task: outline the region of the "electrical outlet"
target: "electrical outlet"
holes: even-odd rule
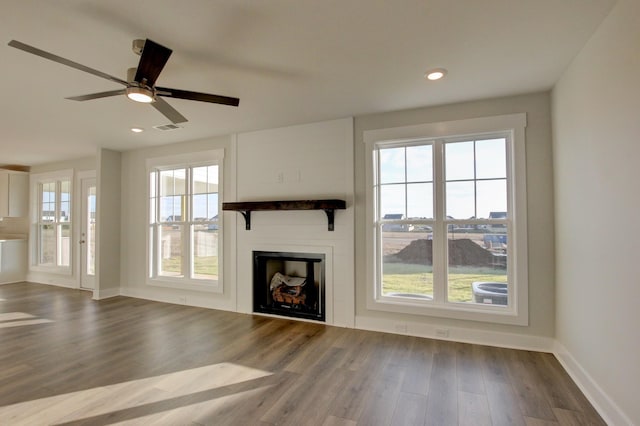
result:
[[[179,303],[185,304],[187,303],[187,299],[186,296],[182,296],[180,297],[179,298]]]
[[[449,336],[449,329],[436,329],[436,336],[442,338],[448,338]]]

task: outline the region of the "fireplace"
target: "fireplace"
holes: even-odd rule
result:
[[[253,251],[253,311],[257,313],[263,313],[321,321],[325,322],[325,255],[317,253],[307,253],[260,251]]]

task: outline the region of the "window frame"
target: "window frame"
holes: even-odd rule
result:
[[[31,175],[32,205],[31,214],[33,231],[31,240],[32,244],[30,267],[32,271],[69,275],[73,274],[75,247],[73,243],[75,239],[74,218],[74,174],[72,169]],[[55,264],[47,264],[41,263],[41,230],[43,225],[52,225],[54,229],[55,249]],[[43,221],[42,196],[43,184],[54,183],[56,196],[54,209],[53,220],[49,221]],[[61,265],[61,229],[63,225],[69,227],[68,265]],[[65,201],[68,205],[68,221],[60,221],[61,216],[62,190],[61,186],[63,181],[68,182],[69,188],[69,199]]]
[[[367,308],[372,310],[518,325],[528,325],[528,280],[525,132],[526,113],[515,114],[364,131],[363,138],[366,148],[366,206]],[[445,184],[444,142],[485,139],[495,136],[507,136],[507,192],[509,217],[504,220],[490,220],[496,223],[506,224],[509,228],[508,263],[509,303],[508,307],[447,301],[446,259],[447,224],[485,224],[489,219],[473,219],[447,220],[444,192],[436,187]],[[395,147],[423,144],[427,141],[433,144],[433,196],[434,218],[421,220],[407,219],[378,221],[380,169],[377,154],[379,147]],[[416,298],[385,296],[381,294],[382,250],[382,223],[423,224],[433,226],[433,270],[444,279],[434,283],[434,300],[425,300]]]
[[[146,169],[146,257],[147,261],[146,284],[150,286],[167,287],[185,290],[193,290],[219,293],[223,293],[223,261],[224,231],[222,209],[223,190],[224,186],[223,175],[224,149],[211,150],[165,157],[152,158],[147,160]],[[152,195],[151,174],[156,171],[173,170],[181,168],[186,169],[185,210],[180,221],[171,221],[170,223],[182,226],[181,235],[182,249],[186,254],[183,258],[182,267],[185,276],[175,277],[159,274],[159,259],[161,255],[158,239],[160,226],[170,222],[152,221],[151,200],[155,198],[154,212],[160,213],[160,186],[157,180],[155,184],[156,193]],[[191,216],[193,210],[192,169],[204,166],[218,166],[218,221],[195,221]],[[197,224],[212,224],[217,223],[218,243],[217,253],[218,263],[218,279],[214,280],[194,278],[192,269],[193,261],[193,234],[192,225]]]

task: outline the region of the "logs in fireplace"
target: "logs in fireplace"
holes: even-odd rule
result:
[[[276,252],[254,251],[253,280],[254,284],[253,297],[254,312],[325,321],[325,287],[324,254],[308,253]]]

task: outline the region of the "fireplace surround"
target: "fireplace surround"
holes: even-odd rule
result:
[[[253,251],[253,312],[306,319],[325,322],[326,318],[325,297],[325,255],[320,253],[308,253],[265,251]]]

